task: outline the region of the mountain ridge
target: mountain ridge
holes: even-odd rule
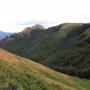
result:
[[[36,24],[30,28],[33,30],[36,29],[43,29],[41,30],[45,29],[45,27],[39,24]]]
[[[64,23],[44,30],[38,29],[40,30],[34,29],[36,30],[31,30],[30,32],[25,34],[21,33],[18,33],[14,35],[12,35],[6,39],[2,40],[0,44],[1,45],[0,47],[1,47],[9,51],[10,52],[14,53],[21,56],[28,58],[45,65],[51,68],[64,73],[77,76],[82,78],[86,78],[90,79],[90,59],[90,24],[86,23]]]
[[[37,29],[38,30],[39,29],[44,30],[45,29],[42,25],[38,24],[33,25],[32,27],[28,27],[24,28],[21,32],[25,33],[26,32],[30,32],[28,31],[33,30]]]

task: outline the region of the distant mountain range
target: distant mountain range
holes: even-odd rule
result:
[[[0,39],[1,39],[12,34],[13,33],[11,33],[0,31]]]
[[[62,24],[48,28],[49,29],[46,29],[42,26],[38,24],[32,27],[25,28],[22,32],[12,35],[11,34],[8,38],[4,38],[6,39],[0,41],[0,47],[5,49],[8,50],[8,51],[24,57],[28,58],[45,65],[60,72],[61,72],[72,75],[82,77],[80,78],[85,78],[90,79],[90,24],[88,23],[64,23]]]

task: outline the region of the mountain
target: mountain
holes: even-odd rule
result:
[[[43,29],[45,29],[42,25],[38,24],[35,25],[31,27],[32,30],[37,29],[45,30]]]
[[[82,80],[76,77],[72,77],[68,75],[61,73],[55,71],[49,68],[37,63],[30,60],[13,54],[6,51],[2,49],[0,49],[0,89],[3,90],[16,90],[15,88],[17,88],[17,90],[88,90],[90,89],[90,80]],[[13,89],[10,89],[11,88]]]
[[[7,32],[0,31],[0,39],[5,38],[7,36],[11,35],[11,33]]]
[[[88,23],[64,23],[62,24],[48,28],[49,29],[40,29],[35,28],[32,30],[31,28],[26,30],[28,32],[23,32],[12,35],[7,38],[4,39],[0,41],[0,47],[1,47],[9,51],[10,52],[14,53],[21,56],[28,58],[45,65],[55,70],[71,75],[78,76],[78,77],[90,79],[90,24]]]
[[[27,27],[23,30],[22,31],[21,33],[28,33],[33,30],[44,30],[45,28],[41,25],[37,24],[31,27]]]
[[[31,28],[30,27],[26,27],[26,28],[22,30],[22,33],[27,33],[31,31]]]

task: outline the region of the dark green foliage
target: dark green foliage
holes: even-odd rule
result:
[[[68,74],[73,75],[80,76],[78,77],[89,78],[90,80],[90,24],[85,24],[65,23],[67,24],[63,24],[53,27],[49,28],[45,30],[33,30],[29,33],[22,33],[16,34],[11,36],[6,39],[2,40],[2,43],[1,43],[3,48],[7,49],[9,51],[14,53],[25,57],[28,58],[32,59],[38,62],[48,66],[56,70],[61,71]],[[11,37],[12,39],[12,40],[10,39]],[[2,44],[3,43],[5,43],[6,44]]]

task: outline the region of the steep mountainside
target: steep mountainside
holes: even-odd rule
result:
[[[27,30],[29,32],[23,32],[16,34],[12,35],[9,37],[2,40],[0,44],[1,45],[0,47],[2,47],[9,51],[19,55],[23,56],[27,58],[32,59],[38,62],[48,66],[58,71],[61,71],[68,74],[73,75],[80,76],[78,77],[89,78],[90,80],[90,24],[78,23],[65,23],[60,25],[52,27],[51,27],[47,29],[38,29],[36,28],[32,30],[31,28]]]
[[[0,90],[11,90],[10,88],[14,88],[12,90],[16,90],[15,88],[17,88],[17,90],[88,90],[90,89],[90,81],[88,80],[82,80],[78,78],[69,76],[70,75],[64,75],[66,74],[59,73],[51,69],[39,64],[32,61],[28,59],[23,58],[16,55],[10,53],[2,49],[0,49]],[[6,88],[8,89],[5,89]]]

